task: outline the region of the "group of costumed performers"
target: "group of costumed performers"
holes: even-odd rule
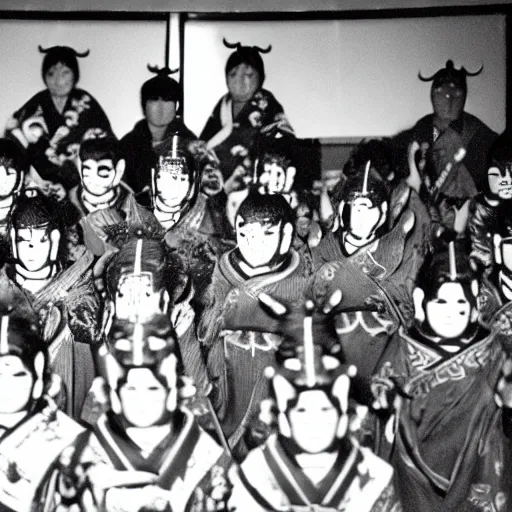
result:
[[[512,511],[512,496],[512,282],[512,134],[506,130],[500,137],[464,109],[468,77],[480,75],[448,62],[424,82],[431,82],[432,113],[398,136],[357,144],[344,166],[342,178],[329,193],[303,189],[306,175],[297,140],[280,104],[264,86],[265,72],[262,56],[272,49],[223,41],[232,52],[224,69],[228,92],[220,99],[199,138],[181,120],[183,93],[166,56],[165,68],[147,66],[152,75],[139,93],[143,117],[121,141],[112,132],[106,115],[90,94],[77,88],[80,52],[61,45],[44,50],[42,76],[47,87],[14,114],[0,143],[0,509],[9,512],[380,512]]]

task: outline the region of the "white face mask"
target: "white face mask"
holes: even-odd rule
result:
[[[260,177],[259,182],[262,187],[266,193],[271,194],[279,194],[285,192],[286,176],[286,171],[276,163],[264,163],[264,171]]]
[[[336,437],[337,430],[340,417],[339,412],[328,398],[324,391],[320,390],[301,391],[296,405],[288,412],[288,417],[291,429],[292,437],[299,447],[307,453],[321,453],[328,449],[332,444]]]
[[[156,188],[159,199],[166,205],[170,207],[178,207],[183,203],[190,191],[190,178],[188,174],[180,173],[172,173],[164,171],[159,171],[156,176]]]
[[[506,168],[503,174],[501,170],[497,167],[491,167],[488,171],[488,182],[491,193],[497,196],[503,200],[507,200],[512,198],[512,178],[510,170],[510,166]]]
[[[44,268],[50,264],[53,242],[48,231],[48,227],[42,228],[21,228],[16,231],[16,236],[15,240],[17,252],[17,259],[20,265],[30,272],[35,272]]]
[[[117,186],[117,176],[116,169],[111,159],[104,159],[97,161],[93,159],[88,159],[81,163],[81,176],[84,189],[93,196],[101,197],[110,192]]]
[[[244,261],[253,268],[269,265],[274,257],[279,253],[282,239],[281,226],[281,222],[273,225],[267,222],[256,222],[246,223],[239,215],[236,220],[236,236],[238,248]]]
[[[19,172],[12,168],[6,168],[2,165],[0,168],[0,199],[9,197],[13,194],[18,184]]]
[[[26,409],[31,399],[34,382],[34,379],[32,374],[19,357],[12,355],[0,356],[0,414],[11,414],[19,412]]]
[[[166,407],[169,391],[155,377],[149,368],[133,368],[128,371],[126,383],[122,385],[119,391],[119,396],[124,416],[133,426],[142,428],[154,425],[161,419],[166,411]]]
[[[374,206],[370,199],[365,197],[355,198],[350,204],[340,205],[340,208],[350,208],[350,225],[346,226],[346,230],[354,239],[362,241],[372,241],[375,237],[375,233],[380,225],[384,223],[386,219],[387,204],[377,205]],[[343,213],[340,209],[340,216]]]
[[[464,290],[461,284],[456,282],[447,282],[442,284],[437,293],[437,297],[426,303],[425,311],[426,317],[433,331],[439,336],[445,339],[455,338],[463,334],[467,328],[471,320],[471,305],[464,294]]]

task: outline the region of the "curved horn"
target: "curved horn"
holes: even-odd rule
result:
[[[484,67],[482,63],[480,67],[477,71],[473,72],[470,72],[468,71],[464,68],[462,68],[466,75],[471,77],[479,75],[482,71]]]
[[[432,75],[432,76],[427,78],[422,76],[421,72],[422,71],[418,72],[418,77],[421,81],[426,82],[432,81],[437,73],[437,72]]]
[[[236,49],[236,50],[240,49],[242,45],[241,44],[240,42],[234,43],[229,43],[224,37],[223,39],[223,43],[225,46],[226,47],[230,49]]]
[[[85,51],[80,53],[75,50],[73,50],[74,53],[76,57],[82,58],[87,57],[90,53],[90,49],[88,49]]]
[[[148,63],[147,68],[150,72],[157,74],[161,74],[170,75],[175,73],[179,71],[179,67],[173,70],[172,70],[168,67],[158,68],[158,66],[152,66]]]
[[[254,49],[260,53],[261,53],[265,54],[270,52],[272,48],[272,45],[270,45],[265,49],[263,49],[257,46],[253,46]]]
[[[39,52],[44,54],[49,53],[47,52],[53,48],[51,47],[44,49],[46,48],[44,48],[40,45],[38,45]]]

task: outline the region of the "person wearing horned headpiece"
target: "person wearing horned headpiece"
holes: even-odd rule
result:
[[[13,114],[6,127],[6,135],[21,144],[26,151],[29,163],[33,166],[42,179],[59,183],[67,190],[78,183],[77,164],[78,151],[82,140],[89,133],[97,131],[112,133],[110,123],[103,109],[91,94],[75,86],[81,77],[77,58],[83,58],[89,55],[89,50],[81,52],[66,46],[55,46],[43,49],[40,45],[39,50],[44,56],[42,67],[42,77],[47,89],[38,93]]]
[[[267,398],[260,403],[259,421],[268,431],[263,443],[251,450],[241,465],[233,465],[228,474],[233,490],[229,502],[230,510],[253,512],[266,511],[335,510],[397,512],[401,510],[394,487],[392,466],[355,441],[354,405],[349,399],[350,381],[357,372],[356,368],[343,363],[334,349],[339,347],[335,334],[324,330],[321,337],[313,326],[317,323],[325,323],[328,317],[323,311],[316,310],[313,301],[306,301],[296,319],[282,329],[293,334],[286,344],[281,345],[277,353],[277,364],[267,368],[264,373],[270,389]],[[289,321],[290,310],[284,305],[272,299],[270,303],[283,324]]]
[[[392,462],[396,472],[397,489],[405,511],[490,510],[510,510],[512,476],[506,469],[512,463],[510,410],[498,395],[503,389],[499,386],[508,342],[507,337],[495,330],[486,328],[479,322],[481,282],[460,242],[450,242],[447,250],[441,250],[426,262],[419,275],[413,297],[415,313],[414,323],[408,328],[402,325],[398,334],[400,342],[393,345],[395,352],[389,352],[381,372],[374,382],[376,406],[393,406],[397,412]],[[397,399],[391,398],[398,391]]]
[[[100,342],[100,297],[93,284],[92,275],[93,254],[86,250],[75,263],[68,260],[64,229],[59,215],[61,211],[55,202],[29,188],[18,200],[10,220],[10,244],[12,260],[0,270],[0,287],[22,290],[39,316],[43,329],[44,337],[49,346],[49,363],[53,371],[62,378],[66,394],[65,410],[71,416],[78,419],[87,392],[94,376],[93,356],[91,346]]]
[[[448,60],[445,66],[428,78],[419,73],[420,80],[432,83],[430,96],[434,112],[423,117],[411,128],[397,135],[394,139],[404,168],[408,168],[408,150],[416,154],[416,160],[423,162],[419,171],[431,194],[448,189],[447,195],[451,197],[471,197],[478,191],[484,190],[487,179],[487,153],[497,134],[479,119],[464,110],[468,90],[466,77],[474,77],[482,73],[483,67],[472,73],[463,67],[457,69],[452,60]]]
[[[83,428],[58,409],[52,398],[59,387],[59,381],[51,374],[47,346],[39,330],[37,316],[24,296],[19,290],[0,287],[0,510],[8,512],[24,512],[36,509],[38,504],[39,489],[48,471],[57,460],[61,452],[83,432]]]
[[[133,129],[121,139],[121,148],[126,164],[124,180],[132,189],[137,194],[145,190],[149,191],[151,187],[151,169],[156,167],[158,156],[170,150],[172,135],[178,132],[189,139],[197,139],[196,135],[186,127],[178,114],[182,101],[182,90],[180,85],[171,75],[179,70],[172,70],[168,67],[160,68],[148,65],[148,70],[156,75],[145,82],[142,86],[140,92],[140,101],[144,118],[136,123]]]
[[[130,241],[106,267],[108,297],[104,320],[105,330],[105,343],[99,351],[99,372],[105,383],[108,406],[95,425],[93,434],[86,434],[63,454],[55,471],[48,479],[46,503],[62,504],[55,510],[101,510],[109,512],[174,511],[192,511],[193,491],[202,479],[213,480],[207,474],[221,470],[215,465],[224,450],[197,423],[188,405],[196,392],[196,383],[184,374],[182,354],[188,348],[179,344],[168,310],[175,298],[170,296],[165,285],[172,280],[164,261],[148,261],[154,257],[155,245],[150,241],[140,238]]]
[[[200,135],[200,139],[206,141],[208,147],[214,150],[219,159],[226,193],[235,192],[246,188],[252,177],[252,167],[250,151],[256,134],[278,127],[292,134],[293,130],[286,117],[282,106],[271,92],[263,88],[265,77],[264,63],[261,55],[271,51],[271,45],[264,49],[257,46],[244,46],[240,42],[233,44],[223,39],[224,45],[233,50],[226,63],[225,72],[228,92],[219,100]]]

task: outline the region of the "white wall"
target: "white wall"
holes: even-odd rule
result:
[[[483,62],[484,70],[480,76],[468,79],[468,96],[466,110],[478,116],[494,130],[501,131],[505,128],[505,19],[503,15],[396,19],[281,22],[230,22],[188,21],[185,27],[185,121],[192,130],[199,134],[216,102],[226,91],[224,67],[230,51],[221,44],[224,36],[230,41],[263,47],[273,44],[272,52],[264,56],[267,78],[265,85],[283,105],[299,137],[349,137],[390,135],[412,124],[420,117],[432,111],[429,97],[430,85],[418,80],[417,75],[420,68],[424,75],[430,75],[443,66],[448,58],[453,59],[457,67],[463,65],[469,70],[476,70]]]
[[[138,119],[142,117],[139,97],[141,84],[153,75],[146,68],[147,63],[160,66],[164,64],[165,40],[165,21],[34,21],[0,20],[0,61],[1,65],[0,84],[1,95],[0,110],[0,132],[2,132],[7,118],[34,94],[45,87],[41,77],[42,56],[36,46],[68,45],[79,51],[90,49],[90,56],[79,60],[81,78],[78,86],[90,92],[100,103],[106,112],[116,134],[120,137],[130,130]]]

